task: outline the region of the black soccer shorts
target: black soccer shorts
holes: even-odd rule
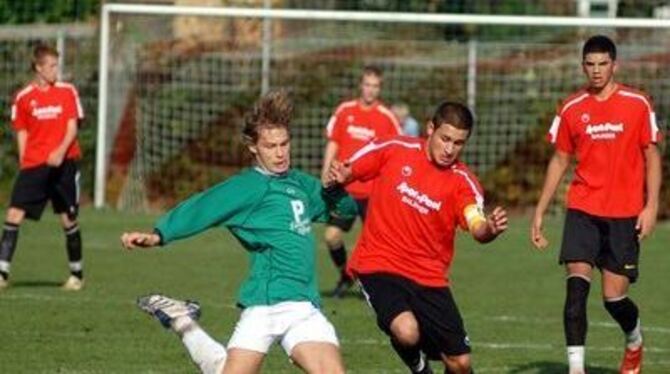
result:
[[[607,218],[594,216],[575,209],[568,209],[565,221],[561,251],[559,259],[560,264],[571,262],[586,262],[603,269],[628,277],[632,284],[636,281],[639,274],[638,265],[640,248],[636,228],[637,217],[619,218]]]
[[[402,312],[409,311],[413,313],[418,322],[420,335],[420,347],[430,360],[441,360],[441,355],[454,356],[470,353],[470,343],[459,311],[448,287],[428,287],[420,285],[402,276],[384,273],[358,274],[362,290],[368,302],[375,311],[379,328],[391,337],[390,324]]]
[[[350,231],[355,221],[355,217],[347,219],[331,215],[328,220],[327,224],[331,226],[335,226],[346,232]],[[363,222],[366,216],[368,200],[366,199],[354,199],[357,206],[357,214]]]
[[[71,220],[77,219],[79,204],[79,172],[78,163],[73,160],[66,160],[58,167],[54,167],[43,165],[32,168],[21,170],[15,182],[9,206],[24,210],[27,218],[34,220],[40,219],[47,202],[51,201],[53,210],[55,214],[66,213]]]

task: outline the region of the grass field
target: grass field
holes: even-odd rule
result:
[[[12,287],[0,294],[0,373],[196,373],[179,341],[134,306],[137,295],[158,291],[177,297],[198,299],[203,307],[202,325],[218,339],[226,341],[239,314],[234,305],[236,289],[246,270],[246,255],[228,233],[216,231],[157,250],[126,253],[120,247],[118,237],[123,230],[150,228],[155,217],[85,210],[81,218],[84,238],[87,287],[80,293],[67,293],[57,288],[67,275],[63,236],[54,217],[46,216],[41,223],[27,223],[22,229],[13,267]],[[562,270],[556,263],[556,245],[559,241],[561,219],[550,220],[547,225],[553,248],[545,254],[531,251],[526,237],[527,221],[517,218],[502,239],[487,246],[481,246],[464,237],[460,239],[452,278],[453,288],[473,344],[473,357],[477,373],[565,373],[561,316],[564,284]],[[630,292],[641,308],[647,346],[645,373],[670,373],[670,250],[670,226],[665,222],[643,246],[641,281]],[[353,296],[342,300],[324,299],[324,310],[339,332],[346,365],[351,373],[402,373],[406,372],[377,328],[371,311],[360,298]],[[590,373],[616,373],[622,349],[622,336],[601,305],[599,286],[597,281],[592,289],[589,305],[589,329],[587,355]],[[264,364],[265,373],[296,372],[279,348],[275,347]],[[318,249],[321,286],[324,292],[334,284],[335,274],[324,248]]]

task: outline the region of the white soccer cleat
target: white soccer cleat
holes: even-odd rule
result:
[[[70,275],[66,281],[65,281],[61,287],[63,290],[70,291],[80,291],[84,286],[84,280],[77,277],[73,275]]]
[[[176,331],[182,330],[176,321],[182,317],[188,317],[192,320],[198,320],[201,314],[200,306],[197,302],[188,300],[184,301],[173,299],[163,295],[157,294],[153,294],[140,297],[136,300],[139,308],[158,319],[161,324],[166,328],[172,328]]]

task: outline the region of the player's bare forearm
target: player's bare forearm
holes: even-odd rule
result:
[[[17,133],[17,145],[19,156],[19,160],[21,161],[22,160],[25,153],[25,150],[27,141],[28,133],[27,135],[27,130],[19,130]]]
[[[545,179],[539,200],[536,206],[535,215],[543,215],[546,210],[558,187],[570,164],[570,155],[560,151],[556,151],[552,157],[548,165]]]
[[[332,161],[334,160],[338,150],[338,145],[335,141],[329,140],[325,147],[322,168],[322,177],[326,175],[330,168]]]
[[[661,157],[657,145],[652,144],[645,149],[646,173],[646,206],[658,210],[660,188],[661,186],[662,174]]]
[[[59,144],[58,150],[64,154],[76,138],[78,131],[77,119],[69,119],[67,125],[66,133],[60,145]]]

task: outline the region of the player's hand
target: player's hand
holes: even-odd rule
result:
[[[653,230],[656,224],[657,220],[657,208],[649,206],[645,206],[645,207],[639,215],[637,219],[636,225],[636,229],[638,233],[638,240],[642,240],[649,236]]]
[[[47,165],[55,167],[57,167],[61,165],[63,161],[65,154],[66,153],[57,149],[56,149],[49,154],[47,160]]]
[[[122,234],[121,240],[123,247],[130,250],[138,247],[142,248],[146,248],[155,246],[159,244],[161,239],[159,235],[154,233],[131,232]]]
[[[494,209],[492,213],[488,215],[487,220],[490,230],[493,235],[498,236],[508,228],[508,219],[506,210],[499,206]]]
[[[543,250],[549,245],[549,242],[543,233],[543,219],[542,214],[535,214],[531,226],[531,231],[530,235],[532,244],[534,245],[536,249]]]
[[[327,173],[326,173],[324,186],[328,186],[337,183],[342,184],[346,184],[351,178],[352,171],[350,164],[340,162],[336,160],[333,160]]]

